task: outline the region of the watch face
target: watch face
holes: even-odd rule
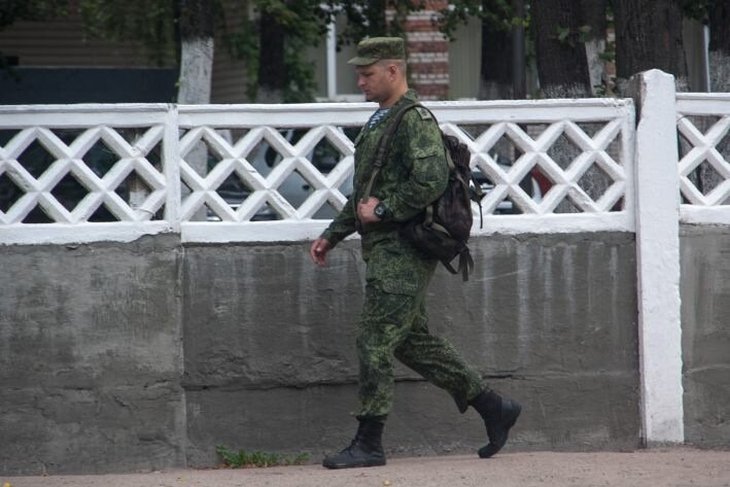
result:
[[[374,214],[379,218],[383,218],[385,215],[385,211],[384,207],[380,204],[378,204],[374,209]]]

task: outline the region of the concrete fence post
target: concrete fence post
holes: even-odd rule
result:
[[[179,149],[179,132],[178,109],[176,104],[169,104],[165,124],[163,139],[163,150],[162,154],[163,168],[167,189],[167,196],[165,206],[165,219],[169,221],[174,232],[180,233],[182,188],[180,169],[180,163],[178,159]]]
[[[650,70],[634,76],[629,85],[639,112],[636,139],[636,231],[640,370],[641,378],[641,407],[643,438],[647,445],[684,442],[682,366],[679,237],[679,191],[675,80],[673,76],[658,70]]]

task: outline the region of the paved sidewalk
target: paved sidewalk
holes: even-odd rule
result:
[[[331,471],[315,465],[235,470],[180,470],[139,474],[80,476],[15,477],[0,478],[0,483],[5,487],[46,487],[50,486],[79,487],[105,486],[114,487],[311,487],[434,487],[489,486],[502,487],[559,486],[684,487],[730,487],[730,451],[705,451],[682,447],[678,448],[646,450],[629,453],[560,453],[546,452],[524,453],[503,453],[490,460],[481,460],[472,456],[447,456],[392,459],[385,467]]]

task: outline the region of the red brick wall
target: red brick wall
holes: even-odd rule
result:
[[[447,38],[439,31],[433,20],[438,11],[448,7],[448,0],[427,0],[425,10],[415,12],[407,17],[405,27],[407,43],[408,63],[410,86],[416,90],[422,99],[431,100],[447,99],[449,90],[449,62],[448,53],[449,47]]]

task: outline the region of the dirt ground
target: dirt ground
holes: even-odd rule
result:
[[[645,486],[718,486],[730,487],[730,451],[707,451],[683,447],[675,448],[643,450],[629,453],[558,453],[550,452],[504,453],[486,461],[472,456],[447,456],[392,459],[384,467],[330,471],[316,465],[230,470],[178,470],[138,474],[82,476],[10,477],[0,479],[4,487],[46,487],[51,486],[80,487],[104,486],[115,487],[319,487],[337,486],[358,487],[429,487],[492,486],[499,487],[562,486],[575,487],[608,486],[624,487]]]

